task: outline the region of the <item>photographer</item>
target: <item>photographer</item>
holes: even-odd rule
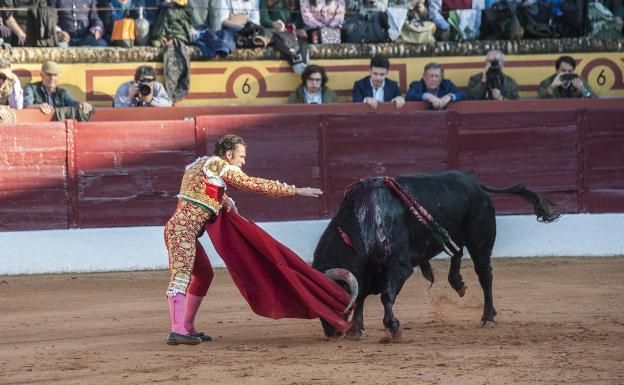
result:
[[[547,78],[540,83],[538,92],[539,98],[595,98],[599,97],[593,91],[586,81],[582,79],[575,73],[576,61],[571,56],[562,56],[557,59],[555,66],[556,68],[556,73]]]
[[[495,50],[490,50],[486,56],[485,67],[482,73],[476,74],[470,77],[467,90],[468,97],[472,100],[501,100],[510,99],[514,100],[519,98],[518,85],[516,81],[503,73],[504,55],[501,51]]]
[[[146,106],[161,107],[168,107],[172,106],[172,102],[169,97],[163,85],[156,80],[156,72],[154,68],[150,66],[141,66],[136,69],[134,80],[123,83],[118,89],[115,95],[113,107],[142,107]]]

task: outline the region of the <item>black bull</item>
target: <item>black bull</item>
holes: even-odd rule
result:
[[[384,311],[383,323],[391,339],[400,338],[401,332],[399,320],[394,316],[392,307],[404,283],[412,273],[414,266],[419,266],[424,277],[433,283],[433,275],[429,261],[443,250],[441,244],[427,228],[421,224],[395,192],[385,183],[383,177],[373,177],[355,183],[347,190],[336,214],[322,235],[314,253],[313,267],[321,271],[337,268],[347,269],[356,276],[360,290],[356,301],[352,320],[353,326],[346,336],[358,340],[363,330],[363,308],[366,297],[371,294],[381,294]],[[500,189],[496,189],[480,184],[473,173],[450,171],[395,178],[411,198],[424,207],[439,224],[446,230],[460,250],[451,256],[448,278],[451,286],[463,297],[466,289],[460,273],[460,267],[464,245],[469,252],[484,295],[484,307],[482,325],[494,322],[495,310],[492,297],[492,280],[491,255],[496,235],[495,211],[487,192],[517,194],[531,203],[539,220],[545,222],[553,221],[563,214],[564,209],[521,185]],[[323,321],[326,336],[340,336],[332,327]]]

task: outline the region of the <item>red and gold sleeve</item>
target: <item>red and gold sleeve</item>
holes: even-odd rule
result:
[[[228,170],[221,176],[228,186],[238,189],[276,197],[290,197],[295,195],[295,186],[276,181],[253,177],[247,175],[241,171],[235,170]]]

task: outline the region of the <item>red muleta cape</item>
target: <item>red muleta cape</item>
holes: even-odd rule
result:
[[[232,278],[243,296],[256,314],[273,319],[288,318],[296,318],[311,319],[321,317],[331,324],[339,331],[343,333],[350,329],[351,324],[342,318],[342,313],[350,300],[350,295],[326,275],[312,268],[291,250],[278,242],[254,223],[233,212],[222,210],[214,223],[206,225],[206,229],[216,250],[224,261]]]

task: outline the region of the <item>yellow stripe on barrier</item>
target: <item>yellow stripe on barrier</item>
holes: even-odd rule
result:
[[[226,61],[195,61],[191,63],[192,71],[190,92],[187,98],[176,105],[182,106],[246,104],[276,104],[285,103],[289,94],[300,82],[299,76],[293,73],[284,60],[238,62]],[[80,63],[72,64],[61,64],[62,70],[60,84],[79,100],[86,100],[97,106],[111,106],[116,89],[120,84],[133,78],[135,68],[141,65],[154,63],[129,62],[118,64],[103,63],[93,64]],[[397,81],[404,95],[410,83],[421,78],[424,65],[433,61],[440,63],[445,67],[445,77],[460,87],[466,87],[470,76],[483,70],[484,56],[443,57],[391,58],[390,78]],[[617,52],[598,53],[569,53],[578,61],[577,72],[587,79],[592,88],[602,97],[624,97],[624,54]],[[561,54],[545,54],[541,55],[511,55],[506,57],[504,71],[519,83],[521,98],[536,98],[539,82],[554,73],[554,62]],[[369,59],[354,59],[350,60],[318,60],[313,63],[327,67],[329,79],[328,86],[338,93],[340,101],[347,102],[351,100],[351,90],[354,82],[368,74]],[[40,81],[39,64],[14,64],[13,68],[24,85],[32,81]],[[162,82],[162,65],[157,63],[156,67]]]

